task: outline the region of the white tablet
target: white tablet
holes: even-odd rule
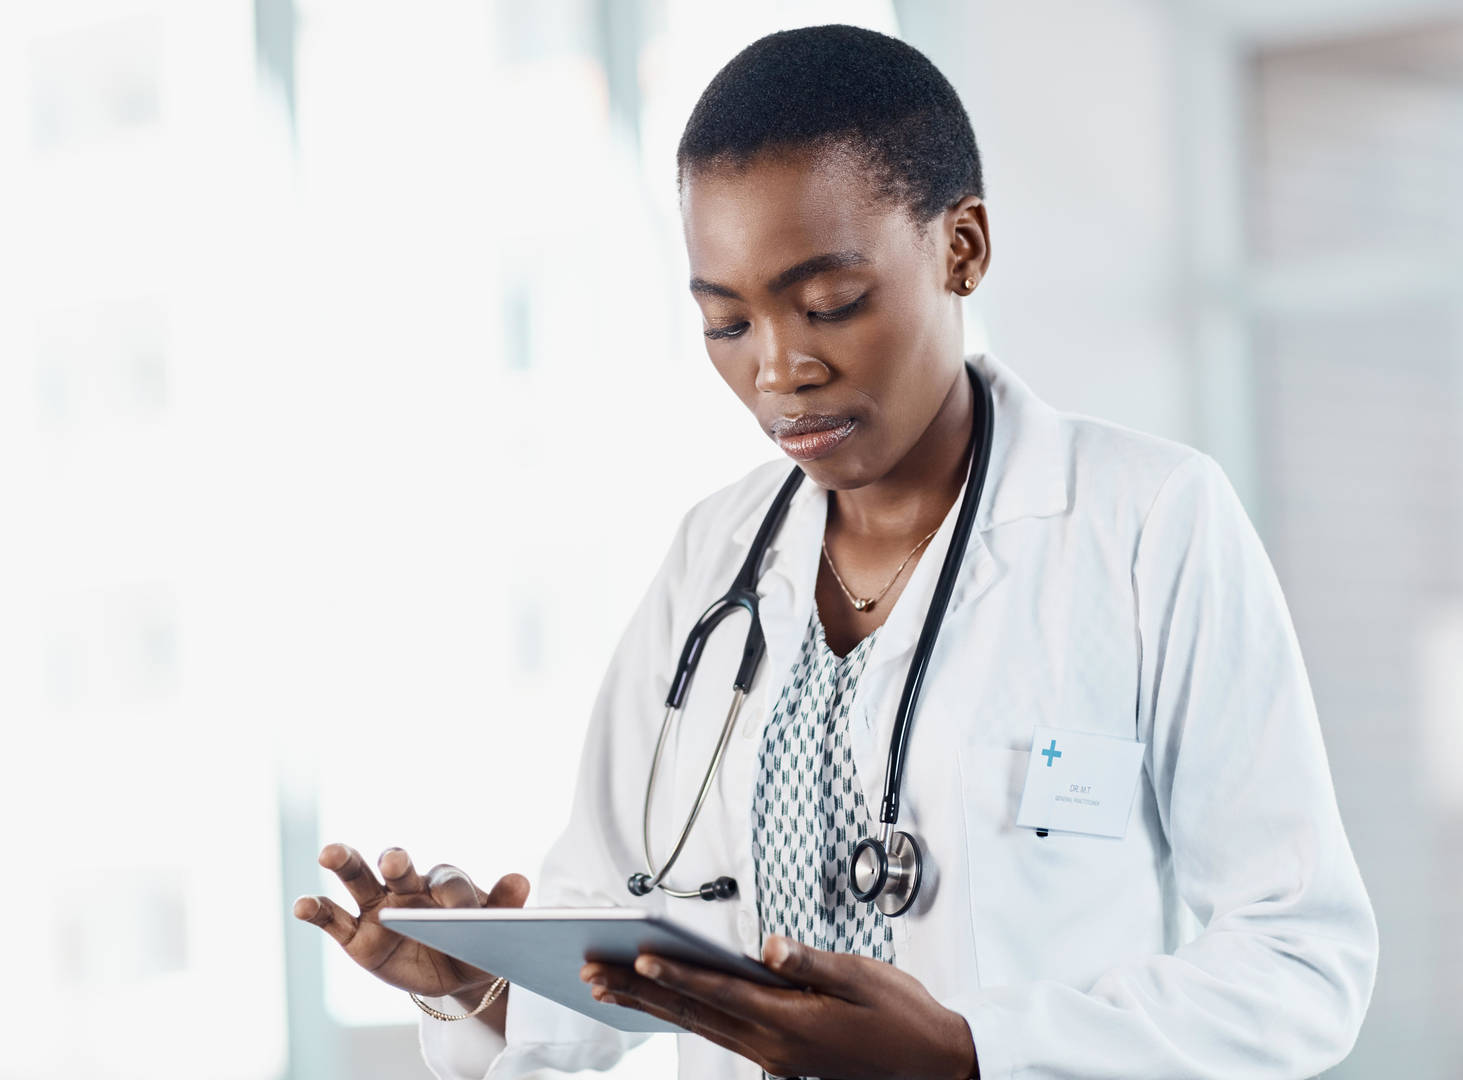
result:
[[[387,908],[381,912],[381,923],[405,935],[620,1030],[651,1032],[680,1032],[679,1027],[632,1008],[595,1001],[578,972],[588,959],[630,966],[641,950],[710,968],[770,986],[795,987],[758,961],[730,950],[664,916],[629,908]]]

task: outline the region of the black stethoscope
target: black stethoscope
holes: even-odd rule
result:
[[[761,561],[805,473],[795,466],[780,488],[729,591],[706,609],[686,639],[666,702],[666,712],[654,752],[646,793],[642,827],[646,861],[651,873],[637,872],[627,880],[630,893],[642,897],[657,887],[677,898],[727,899],[737,895],[737,882],[725,875],[691,890],[678,890],[665,885],[664,878],[679,857],[709,793],[743,703],[765,650],[756,590]],[[906,679],[891,739],[878,838],[863,837],[853,850],[850,889],[859,902],[873,902],[885,916],[899,916],[909,909],[918,894],[922,869],[922,851],[911,834],[893,829],[898,820],[900,787],[912,717],[939,630],[971,532],[989,464],[994,408],[990,388],[967,360],[966,365],[978,405],[973,411],[972,432],[975,448],[956,524]],[[657,870],[650,852],[650,807],[657,771],[671,721],[681,707],[709,635],[723,619],[739,609],[749,612],[750,623],[734,685],[734,697],[692,810],[665,864]]]

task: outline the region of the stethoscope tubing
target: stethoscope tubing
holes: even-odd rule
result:
[[[715,775],[723,758],[746,694],[743,688],[737,687],[710,764],[704,776],[692,810],[665,864],[657,870],[651,851],[650,827],[651,797],[663,749],[672,720],[679,712],[678,707],[668,706],[657,741],[647,786],[642,826],[642,834],[647,865],[653,875],[643,887],[646,892],[660,885],[668,895],[678,898],[699,898],[702,894],[700,890],[680,890],[661,885],[663,878],[678,858],[710,792]]]
[[[678,890],[661,883],[680,855],[710,791],[739,714],[765,650],[765,638],[760,621],[756,584],[760,576],[760,565],[772,537],[780,525],[793,494],[806,475],[795,467],[780,487],[728,592],[705,609],[687,636],[666,700],[666,710],[656,744],[647,782],[642,824],[642,838],[649,875],[632,875],[632,893],[644,895],[657,886],[675,898],[703,897],[708,886],[698,890]],[[708,637],[721,621],[737,610],[745,610],[751,618],[735,683],[733,699],[692,810],[665,863],[657,869],[651,850],[650,829],[651,800],[661,758],[673,718],[679,714]]]
[[[671,897],[714,899],[735,895],[735,882],[722,877],[695,890],[678,890],[662,882],[677,861],[704,806],[765,649],[756,587],[764,554],[805,474],[795,466],[781,485],[729,590],[705,610],[687,636],[665,703],[666,711],[658,736],[647,781],[642,824],[642,837],[649,874],[632,874],[629,884],[631,893],[642,897],[658,886]],[[736,610],[746,610],[751,618],[729,710],[692,809],[666,861],[657,869],[651,851],[650,828],[651,802],[661,759],[673,719],[679,714],[709,635],[721,621]],[[915,851],[914,890],[918,888],[918,846],[910,836],[892,831],[899,815],[899,795],[913,713],[974,524],[988,468],[993,434],[994,404],[990,385],[967,363],[967,372],[977,390],[981,408],[979,444],[971,458],[966,489],[900,699],[891,742],[880,814],[879,850],[886,851],[896,837],[906,838]],[[902,913],[913,898],[912,891],[894,914]]]
[[[967,477],[967,489],[962,500],[953,534],[948,546],[900,699],[887,763],[885,787],[879,820],[884,823],[883,838],[886,844],[893,824],[898,822],[902,778],[914,711],[934,651],[934,647],[974,525],[988,469],[993,437],[994,402],[986,379],[975,378],[978,402],[983,408],[979,446],[972,455]]]
[[[666,701],[668,707],[681,708],[708,636],[722,620],[738,609],[748,611],[750,623],[741,661],[733,686],[737,689],[748,692],[765,649],[765,639],[759,617],[759,603],[756,587],[760,574],[760,565],[772,537],[785,515],[793,493],[806,475],[796,466],[784,480],[768,513],[761,524],[745,560],[727,593],[709,606],[692,628],[683,647]]]

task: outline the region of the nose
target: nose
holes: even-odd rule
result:
[[[829,370],[823,362],[788,343],[784,335],[768,333],[766,345],[760,356],[755,384],[759,392],[776,394],[792,394],[805,387],[822,385],[828,380]]]

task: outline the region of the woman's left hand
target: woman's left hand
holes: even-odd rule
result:
[[[764,942],[763,961],[775,972],[808,990],[780,989],[642,952],[633,968],[590,962],[580,972],[598,1000],[636,1008],[702,1036],[749,1059],[774,1076],[811,1076],[871,1080],[893,1077],[962,1080],[978,1076],[976,1053],[966,1019],[938,1003],[915,978],[887,963],[864,957],[816,950],[776,934]]]

